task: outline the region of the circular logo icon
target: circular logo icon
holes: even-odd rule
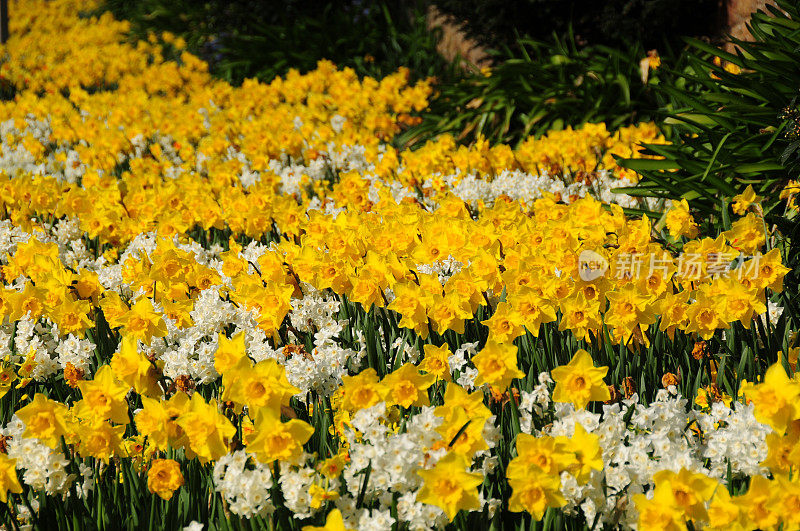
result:
[[[608,269],[608,262],[603,256],[596,252],[591,250],[583,250],[579,256],[579,275],[581,279],[588,282],[596,279],[604,275]]]

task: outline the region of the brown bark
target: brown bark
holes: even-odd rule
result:
[[[750,19],[752,14],[760,9],[766,11],[765,6],[768,4],[775,5],[773,0],[728,0],[726,3],[728,33],[730,33],[733,37],[744,40],[751,40],[751,36],[746,26]]]
[[[437,50],[447,61],[454,61],[457,57],[460,58],[461,66],[465,68],[480,68],[491,64],[490,55],[474,40],[469,38],[456,20],[449,16],[440,12],[434,5],[428,7],[427,18],[427,25],[429,29],[440,28],[442,33],[441,38],[437,46]]]

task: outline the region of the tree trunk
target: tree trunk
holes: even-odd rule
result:
[[[446,59],[451,62],[460,57],[460,66],[466,69],[473,68],[479,68],[491,65],[491,59],[484,49],[475,41],[467,37],[458,21],[440,12],[434,5],[428,7],[427,18],[427,25],[429,29],[440,28],[442,33],[441,38],[437,46],[437,51]]]
[[[728,0],[726,7],[728,32],[734,37],[743,40],[749,40],[752,38],[746,26],[752,16],[750,15],[760,9],[766,11],[765,6],[768,4],[775,5],[772,0]]]

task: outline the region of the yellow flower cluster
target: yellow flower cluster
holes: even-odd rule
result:
[[[6,59],[0,72],[19,91],[14,100],[0,104],[5,119],[12,119],[19,130],[30,118],[48,122],[46,130],[38,135],[30,130],[4,135],[4,153],[23,149],[46,167],[43,175],[23,165],[13,176],[7,169],[2,186],[3,202],[13,221],[25,226],[33,214],[80,217],[83,230],[92,236],[115,244],[127,242],[138,233],[156,228],[167,234],[183,232],[196,225],[206,229],[226,223],[236,232],[256,237],[268,227],[277,179],[267,162],[283,157],[311,161],[334,145],[362,145],[370,158],[377,157],[382,140],[395,135],[408,111],[424,109],[430,89],[426,81],[408,87],[406,69],[380,80],[359,80],[352,70],[337,70],[331,62],[321,62],[316,70],[304,76],[295,71],[269,84],[247,81],[239,89],[209,77],[205,63],[184,52],[179,63],[164,60],[160,45],[143,43],[135,47],[122,42],[127,25],[103,16],[99,19],[79,18],[80,10],[94,7],[80,2],[29,2],[18,7],[19,16],[12,17],[12,37],[2,51]],[[257,186],[246,194],[238,177],[244,171],[262,173]],[[67,180],[53,178],[54,173],[68,174]]]
[[[613,340],[649,345],[646,330],[661,315],[660,328],[672,336],[676,330],[696,333],[705,338],[739,320],[747,328],[754,316],[765,312],[765,287],[779,293],[787,270],[777,249],[761,254],[765,239],[760,218],[752,212],[734,223],[731,230],[717,237],[688,240],[681,255],[675,255],[653,239],[650,220],[628,220],[617,206],[608,211],[597,201],[588,197],[567,206],[550,199],[538,199],[529,215],[522,215],[516,202],[498,203],[474,221],[461,200],[450,197],[432,214],[407,203],[398,205],[389,200],[381,200],[370,213],[344,212],[334,220],[316,214],[299,224],[299,244],[281,243],[284,259],[301,280],[322,289],[329,288],[368,308],[374,305],[396,311],[402,318],[398,326],[414,329],[424,339],[431,329],[441,335],[448,330],[464,333],[464,324],[484,302],[484,293],[505,294],[491,319],[484,322],[490,330],[489,339],[508,343],[527,331],[537,337],[541,324],[556,321],[556,312],[561,312],[560,330],[568,329],[581,338],[600,337],[603,323],[609,328]],[[437,263],[449,257],[466,266],[442,281],[437,273],[418,269],[417,265]],[[606,264],[600,275],[592,279],[583,259],[589,254]],[[395,295],[391,302],[383,298],[387,287]]]
[[[491,146],[487,141],[481,139],[470,146],[457,146],[455,139],[448,135],[443,135],[414,151],[405,151],[398,154],[405,171],[398,176],[404,184],[417,185],[433,174],[449,175],[458,172],[465,174],[477,172],[490,178],[506,170],[521,170],[534,175],[546,174],[558,179],[568,177],[574,182],[592,183],[598,170],[611,170],[620,178],[627,178],[634,182],[638,180],[636,173],[617,166],[615,155],[624,158],[641,158],[639,144],[661,144],[667,142],[653,123],[647,123],[624,127],[612,133],[602,124],[586,124],[576,129],[569,127],[561,131],[553,131],[538,139],[531,137],[514,150],[506,145]],[[437,191],[445,188],[441,182],[437,187]]]

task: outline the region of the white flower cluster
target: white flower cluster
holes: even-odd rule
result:
[[[301,287],[304,294],[302,298],[292,300],[292,310],[289,314],[290,321],[293,327],[301,332],[311,332],[335,327],[337,323],[335,316],[339,310],[340,303],[336,298],[317,289],[304,282]]]
[[[279,160],[273,159],[268,162],[269,171],[273,172],[279,179],[280,184],[279,189],[280,193],[286,195],[300,195],[305,186],[315,181],[321,181],[335,175],[339,172],[355,171],[363,174],[374,169],[374,165],[368,163],[365,157],[366,147],[359,145],[347,145],[337,146],[333,143],[328,143],[326,151],[320,153],[318,157],[309,161],[305,164],[299,164],[286,160]]]
[[[347,361],[356,354],[352,350],[343,348],[332,342],[328,342],[315,348],[308,356],[296,355],[286,358],[284,362],[287,378],[291,384],[301,390],[297,397],[304,402],[308,391],[313,390],[322,396],[331,396],[340,385],[342,376],[347,374]]]
[[[601,524],[616,524],[635,528],[638,516],[634,504],[621,502],[635,494],[652,490],[654,474],[665,469],[678,473],[683,468],[726,482],[729,467],[733,475],[752,475],[765,472],[759,464],[767,455],[766,435],[771,432],[770,428],[757,422],[753,415],[753,406],[736,403],[734,409],[716,402],[709,413],[688,409],[688,400],[661,389],[652,403],[646,406],[639,403],[636,395],[621,403],[604,406],[602,415],[576,409],[570,404],[556,404],[556,421],[541,434],[572,437],[577,423],[599,437],[604,466],[602,471],[593,471],[589,482],[582,486],[567,472],[562,473],[561,490],[567,501],[566,512],[574,514],[579,508],[590,525],[598,518]],[[625,419],[629,414],[631,419],[627,425]],[[526,396],[527,401],[533,401],[533,396]]]
[[[762,324],[767,328],[767,323],[773,327],[777,325],[778,321],[782,315],[785,308],[773,303],[769,303],[767,310],[759,315]]]
[[[63,371],[69,362],[76,368],[84,371],[84,377],[90,377],[90,363],[97,345],[88,339],[80,339],[70,334],[61,341],[55,349],[55,353],[58,354],[58,363]]]
[[[53,450],[36,438],[22,437],[26,425],[14,414],[8,425],[0,431],[0,436],[7,437],[7,456],[16,460],[16,468],[24,471],[22,478],[24,483],[37,491],[43,491],[51,495],[67,493],[76,477],[67,473],[66,468],[70,463],[60,451]]]
[[[730,408],[720,401],[712,404],[710,413],[696,414],[699,429],[708,436],[702,446],[702,456],[709,460],[710,477],[725,478],[730,464],[732,474],[757,475],[766,471],[760,464],[767,456],[766,435],[772,432],[771,428],[756,421],[754,415],[754,404],[743,405],[739,403],[732,404],[736,408]]]
[[[310,489],[317,479],[318,474],[314,469],[303,465],[307,461],[310,456],[304,454],[300,460],[301,467],[294,466],[285,461],[280,461],[280,477],[279,481],[284,500],[284,504],[294,515],[295,519],[301,519],[310,517],[315,513],[311,506],[312,500]]]
[[[311,389],[324,396],[329,396],[341,385],[341,377],[347,373],[346,363],[357,353],[350,349],[344,348],[335,341],[347,324],[347,320],[336,320],[340,304],[329,292],[317,290],[305,282],[302,286],[304,297],[292,300],[292,309],[289,314],[289,319],[292,325],[298,332],[313,333],[315,347],[312,352],[305,355],[288,355],[287,348],[279,349],[283,357],[275,357],[278,361],[284,364],[289,382],[301,390],[297,397],[303,400]]]
[[[228,454],[219,459],[214,465],[213,476],[215,490],[221,494],[228,504],[231,512],[241,517],[248,518],[255,516],[267,516],[275,510],[270,498],[270,490],[273,486],[272,475],[268,465],[260,463],[254,456],[243,450],[239,450]]]
[[[385,403],[380,403],[372,407],[361,410],[354,415],[351,423],[355,430],[347,430],[346,435],[350,448],[350,462],[342,473],[348,491],[354,501],[363,490],[365,501],[378,501],[382,509],[390,509],[395,492],[404,495],[412,491],[414,497],[405,500],[403,511],[398,511],[398,518],[412,529],[430,529],[447,521],[441,509],[416,502],[414,498],[421,485],[421,477],[415,472],[433,465],[447,453],[446,449],[430,450],[441,437],[435,430],[443,420],[433,414],[434,407],[423,407],[420,413],[410,419],[407,424],[405,433],[392,433],[382,420],[386,413]],[[340,502],[340,508],[346,521],[353,527],[362,521],[366,508],[359,511]],[[364,484],[369,467],[368,484]]]
[[[95,481],[93,469],[83,463],[79,463],[79,470],[82,481],[79,488],[77,490],[78,497],[86,499],[95,487]]]
[[[248,312],[221,298],[218,287],[214,286],[200,292],[190,313],[193,325],[185,328],[178,328],[168,317],[164,317],[168,332],[163,341],[154,341],[149,349],[143,349],[153,354],[164,362],[163,372],[168,377],[174,379],[182,375],[190,376],[200,383],[208,383],[217,379],[219,375],[214,368],[214,355],[216,351],[216,337],[225,327],[232,323],[249,325],[252,318]]]
[[[43,144],[47,145],[52,132],[49,121],[38,121],[30,114],[25,120],[25,124],[17,124],[13,118],[0,122],[0,166],[10,177],[15,177],[21,174],[36,175],[52,175],[58,178],[63,178],[63,169],[56,162],[54,153],[49,153],[44,161],[37,164],[37,157],[25,148],[24,143],[17,141],[21,138],[31,136]]]
[[[442,439],[436,429],[444,420],[434,414],[434,407],[422,407],[420,412],[409,419],[403,433],[390,428],[384,418],[387,413],[385,403],[380,403],[372,407],[360,410],[353,417],[351,424],[353,429],[347,428],[345,433],[350,449],[350,461],[344,470],[342,476],[349,495],[337,500],[336,505],[342,512],[347,527],[363,529],[389,529],[393,521],[389,516],[389,512],[396,499],[397,521],[412,530],[424,530],[442,528],[449,521],[440,508],[416,501],[416,496],[422,482],[417,472],[434,466],[447,452],[447,448],[432,449]],[[494,426],[495,418],[491,417],[487,421],[484,430],[484,436],[490,449],[496,445],[500,433]],[[493,468],[496,458],[490,456],[490,451],[483,451],[476,454],[476,459],[483,459],[483,472],[488,472]],[[365,508],[357,509],[354,502],[362,492],[366,502],[377,504],[371,511]]]
[[[521,391],[519,407],[520,415],[520,428],[523,433],[531,433],[533,424],[533,417],[541,417],[550,405],[550,394],[548,386],[553,383],[549,373],[543,372],[538,375],[538,384],[533,388],[532,392]]]
[[[85,268],[91,271],[95,271],[103,262],[98,262],[89,252],[85,245],[83,238],[84,233],[80,226],[80,220],[75,217],[71,218],[66,218],[56,221],[51,232],[54,239],[58,246],[61,261],[76,270]]]
[[[8,257],[14,253],[18,244],[26,242],[30,239],[30,234],[19,228],[14,226],[10,220],[0,220],[0,263],[4,264],[8,264]]]
[[[13,339],[14,348],[17,354],[11,357],[12,361],[20,363],[27,359],[31,364],[30,377],[38,381],[43,381],[48,377],[57,372],[59,368],[59,363],[53,355],[59,345],[57,328],[51,324],[48,328],[38,320],[33,320],[29,314],[20,318],[16,325],[16,332]],[[11,325],[3,325],[5,329]]]
[[[477,350],[479,342],[472,343],[465,343],[450,356],[448,358],[448,363],[451,374],[455,379],[458,385],[469,391],[473,389],[475,381],[479,373],[476,368],[468,366],[468,361],[477,354]]]
[[[449,255],[443,259],[427,264],[416,264],[416,270],[420,273],[428,275],[437,275],[439,282],[443,285],[448,281],[450,277],[461,271],[463,267],[469,266],[469,263],[465,264],[459,261],[451,255]]]
[[[633,208],[645,206],[650,209],[659,209],[658,201],[649,198],[645,200],[635,198],[626,194],[614,193],[612,189],[634,186],[632,182],[626,178],[619,178],[609,171],[603,170],[596,172],[594,180],[588,184],[582,181],[571,181],[569,174],[562,178],[545,173],[532,174],[519,170],[504,170],[493,178],[475,173],[463,175],[459,172],[444,176],[437,174],[424,182],[423,188],[434,188],[434,180],[443,181],[454,195],[458,196],[475,209],[481,203],[491,207],[499,196],[504,196],[530,204],[547,194],[554,194],[567,204],[574,198],[592,196],[606,203],[616,203],[621,206]]]

